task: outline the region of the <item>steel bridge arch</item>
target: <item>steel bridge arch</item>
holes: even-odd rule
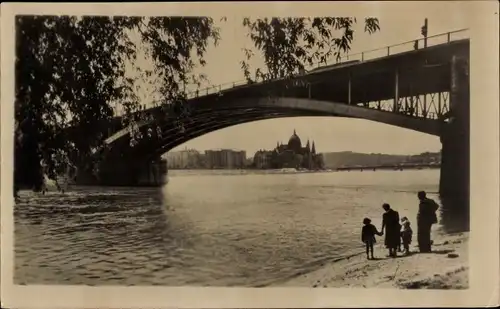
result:
[[[135,158],[144,156],[145,154],[151,157],[156,157],[181,144],[187,141],[211,132],[221,129],[240,124],[269,119],[296,117],[332,116],[327,114],[318,112],[306,112],[298,110],[276,109],[266,109],[260,108],[258,109],[222,110],[215,111],[209,110],[193,115],[184,121],[182,130],[179,129],[174,122],[167,122],[161,128],[161,136],[155,136],[151,138],[145,138],[137,147],[131,147],[128,152],[123,152],[121,147],[125,147],[130,139],[123,138],[119,140],[122,145],[117,145],[111,148],[110,154],[114,157],[118,156]],[[144,127],[145,132],[148,127]]]
[[[165,152],[189,140],[217,130],[236,125],[266,119],[290,117],[325,116],[363,119],[399,127],[437,136],[441,135],[443,120],[424,119],[388,111],[336,102],[324,101],[319,100],[288,97],[256,97],[230,100],[226,102],[220,101],[208,101],[191,103],[192,112],[189,119],[196,120],[193,125],[187,127],[185,131],[169,135],[174,129],[167,124],[161,128],[168,128],[162,135],[168,137],[160,139],[160,143],[148,141],[144,143],[148,145],[146,151],[151,151],[157,154],[159,150]],[[122,144],[129,136],[129,128],[125,128],[112,135],[105,141],[112,149],[114,145]],[[157,123],[155,121],[145,122],[138,124],[143,130]],[[203,119],[207,119],[212,116],[213,123],[209,125]],[[135,147],[141,148],[141,143]],[[248,114],[250,110],[254,112]]]

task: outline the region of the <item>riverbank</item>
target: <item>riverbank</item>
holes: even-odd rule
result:
[[[426,254],[414,253],[409,256],[402,256],[395,259],[385,257],[387,252],[379,243],[375,249],[375,260],[367,260],[364,253],[349,257],[327,265],[313,272],[301,275],[274,285],[278,286],[299,287],[338,287],[390,288],[413,289],[467,289],[469,282],[468,245],[469,233],[460,233],[448,235],[435,232],[433,252]],[[411,250],[417,252],[415,239]]]

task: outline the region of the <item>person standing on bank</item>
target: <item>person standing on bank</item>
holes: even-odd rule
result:
[[[371,259],[373,260],[374,258],[373,249],[376,242],[375,235],[382,236],[382,233],[378,232],[376,228],[372,223],[371,225],[371,220],[368,218],[364,218],[363,223],[362,234],[361,239],[364,244],[365,244],[366,250],[366,254],[368,261],[370,258],[370,253],[371,255]]]
[[[433,224],[437,223],[437,217],[436,212],[439,208],[439,205],[433,200],[426,197],[426,193],[424,191],[420,191],[417,195],[420,202],[419,205],[419,210],[417,216],[417,238],[419,250],[420,252],[425,253],[431,252],[431,229]]]
[[[405,251],[404,254],[409,256],[410,252],[410,243],[411,245],[413,231],[412,231],[410,222],[407,217],[403,217],[401,220],[402,229],[401,233],[401,237]]]
[[[385,203],[382,206],[385,211],[383,215],[382,226],[381,231],[385,236],[385,245],[389,252],[389,257],[396,257],[397,253],[397,249],[399,248],[401,241],[401,237],[400,232],[401,228],[399,216],[399,213],[391,208],[389,204]]]

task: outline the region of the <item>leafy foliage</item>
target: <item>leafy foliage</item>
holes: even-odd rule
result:
[[[357,23],[356,18],[342,17],[328,17],[322,18],[272,18],[256,19],[244,18],[243,25],[249,30],[249,35],[255,46],[263,55],[266,67],[263,71],[258,67],[252,77],[248,61],[256,54],[251,50],[245,48],[246,59],[241,62],[241,67],[247,80],[251,82],[261,80],[271,80],[295,75],[306,68],[321,63],[325,64],[333,56],[339,59],[342,53],[348,52],[354,36],[353,26]],[[366,17],[364,31],[372,34],[380,29],[378,19]]]
[[[197,58],[199,64],[204,65],[203,56],[211,39],[216,43],[219,38],[218,31],[210,18],[155,17],[151,18],[137,17],[77,16],[17,16],[16,20],[15,109],[15,179],[16,189],[21,186],[41,188],[44,172],[52,179],[69,162],[69,157],[82,161],[88,160],[92,149],[99,147],[107,136],[107,128],[99,124],[109,121],[120,109],[124,114],[123,121],[128,124],[138,120],[138,111],[141,107],[134,86],[138,79],[146,79],[154,75],[160,79],[161,104],[166,105],[185,96],[179,84],[199,78],[191,72]],[[152,58],[155,69],[142,69],[135,65],[137,54],[143,50]],[[68,134],[66,128],[79,125],[79,131],[86,134]],[[136,76],[127,75],[127,66],[130,62],[137,72]]]
[[[68,16],[16,16],[15,109],[15,154],[14,179],[16,192],[20,186],[38,189],[43,185],[43,173],[54,179],[70,162],[94,166],[90,155],[94,149],[100,147],[108,136],[108,123],[121,110],[123,125],[131,125],[133,138],[132,142],[143,137],[135,124],[144,117],[144,113],[136,113],[143,108],[137,89],[139,83],[153,83],[159,80],[159,105],[185,118],[185,85],[194,84],[200,85],[206,77],[192,72],[197,65],[205,65],[204,56],[210,43],[217,44],[220,38],[218,29],[211,18],[201,17],[130,17],[88,16],[84,17]],[[325,62],[329,57],[349,50],[354,34],[353,26],[357,21],[352,18],[277,18],[252,20],[246,17],[243,21],[257,50],[262,53],[265,59],[266,68],[255,70],[255,79],[267,80],[292,75],[316,62]],[[364,30],[371,33],[379,30],[378,19],[366,18]],[[248,61],[253,55],[252,51],[246,49],[247,59],[241,62],[246,78],[252,82]],[[141,55],[151,60],[151,69],[139,66]],[[72,133],[67,127],[78,127],[79,134]]]

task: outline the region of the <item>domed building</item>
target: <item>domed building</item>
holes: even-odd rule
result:
[[[287,146],[287,150],[292,150],[297,153],[299,153],[303,150],[300,138],[296,133],[295,129],[294,131],[288,142]]]
[[[321,154],[317,154],[314,141],[313,141],[311,146],[309,139],[303,148],[301,139],[294,130],[286,145],[279,142],[274,150],[268,151],[261,150],[256,153],[254,157],[254,165],[258,168],[271,168],[275,169],[286,168],[319,169],[323,168],[323,162]]]

